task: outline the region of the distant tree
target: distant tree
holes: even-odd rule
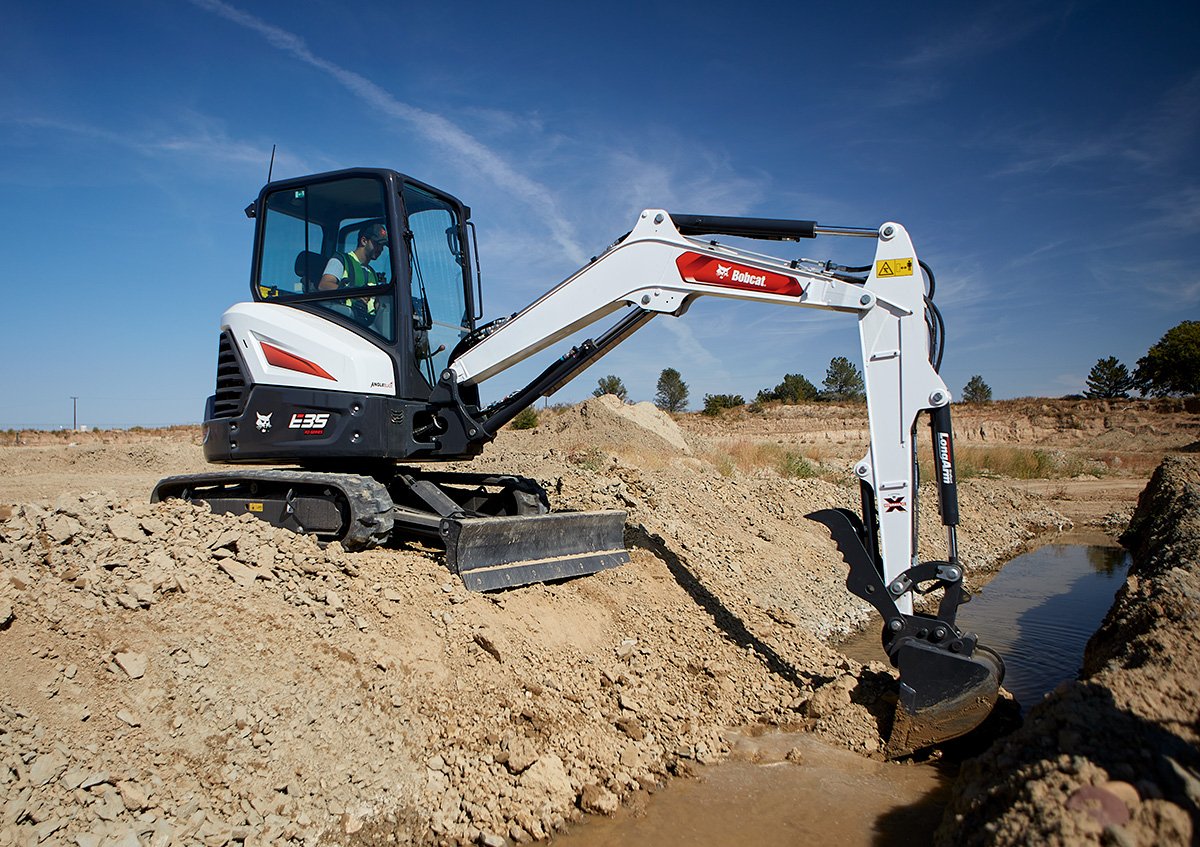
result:
[[[611,394],[615,396],[623,402],[627,399],[627,390],[620,378],[614,375],[608,375],[598,379],[598,387],[593,392],[593,397],[599,397],[607,394]]]
[[[716,416],[725,410],[740,407],[745,405],[745,399],[740,395],[723,394],[719,395],[706,394],[704,397],[704,407],[702,413],[709,416]]]
[[[1146,356],[1138,360],[1133,378],[1139,391],[1144,395],[1149,394],[1157,396],[1200,394],[1200,321],[1183,321],[1169,331],[1154,345],[1150,348]]]
[[[663,369],[657,382],[655,404],[661,409],[668,412],[679,412],[686,409],[689,391],[687,384],[682,381],[680,373],[672,367]]]
[[[769,391],[765,389],[759,392],[756,398],[756,402],[761,403],[772,401],[778,401],[791,406],[805,401],[815,400],[819,394],[816,388],[805,376],[798,374],[785,374],[782,382]]]
[[[862,399],[865,395],[865,389],[863,379],[856,366],[844,357],[834,357],[830,363],[823,384],[824,391],[822,396],[826,399],[840,401],[855,400]]]
[[[524,409],[515,416],[509,425],[513,429],[519,430],[534,429],[538,424],[538,415],[535,407],[531,405]]]
[[[964,387],[962,397],[963,402],[979,404],[988,403],[992,402],[992,390],[983,379],[980,375],[973,375]]]
[[[1105,359],[1100,359],[1092,368],[1086,380],[1087,390],[1084,395],[1089,398],[1126,398],[1130,390],[1135,387],[1133,378],[1124,364],[1120,363],[1114,355]]]

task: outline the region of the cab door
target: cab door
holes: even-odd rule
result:
[[[461,207],[454,201],[436,194],[424,187],[406,182],[401,189],[407,224],[406,236],[409,262],[413,332],[413,356],[418,369],[430,387],[435,386],[455,347],[474,327],[474,320],[468,257],[464,242]]]

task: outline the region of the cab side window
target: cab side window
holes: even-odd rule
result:
[[[353,178],[278,191],[268,196],[265,206],[259,262],[253,282],[256,299],[290,301],[299,298],[350,321],[391,342],[395,339],[394,298],[390,284],[392,275],[391,256],[385,245],[382,250],[360,249],[360,234],[365,226],[386,220],[383,183],[372,178]]]

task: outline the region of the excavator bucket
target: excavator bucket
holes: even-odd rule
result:
[[[977,645],[971,657],[955,654],[917,642],[902,645],[893,656],[900,673],[900,686],[892,730],[884,750],[888,758],[899,758],[939,743],[963,736],[983,722],[991,713],[996,703],[1004,674],[1004,662],[993,650]]]
[[[457,573],[469,590],[485,592],[533,583],[557,580],[593,573],[627,563],[630,557],[622,541],[626,512],[618,510],[489,517],[447,517],[442,520],[440,534],[446,546],[446,563],[451,571]]]
[[[846,509],[825,509],[807,515],[827,528],[848,567],[847,586],[850,592],[872,604],[884,620],[883,645],[893,665],[900,671],[899,692],[892,728],[884,752],[890,758],[899,758],[969,733],[992,714],[1004,676],[1004,662],[996,652],[978,643],[975,634],[961,632],[954,624],[956,608],[963,600],[961,566],[948,562],[928,562],[914,565],[888,586],[865,542],[870,537],[860,516]],[[920,583],[934,583],[944,591],[936,616],[901,613],[893,596]]]

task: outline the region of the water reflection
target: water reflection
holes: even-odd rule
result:
[[[1121,548],[1117,547],[1087,546],[1085,549],[1088,560],[1093,568],[1097,573],[1112,576],[1119,573],[1123,576],[1128,567],[1128,553]]]
[[[1129,554],[1114,545],[1051,543],[1013,559],[969,604],[960,609],[960,625],[979,634],[982,641],[1002,653],[1007,669],[1005,685],[1017,698],[1024,714],[1062,681],[1077,677],[1086,643],[1101,623],[1123,581],[1129,564]]]

